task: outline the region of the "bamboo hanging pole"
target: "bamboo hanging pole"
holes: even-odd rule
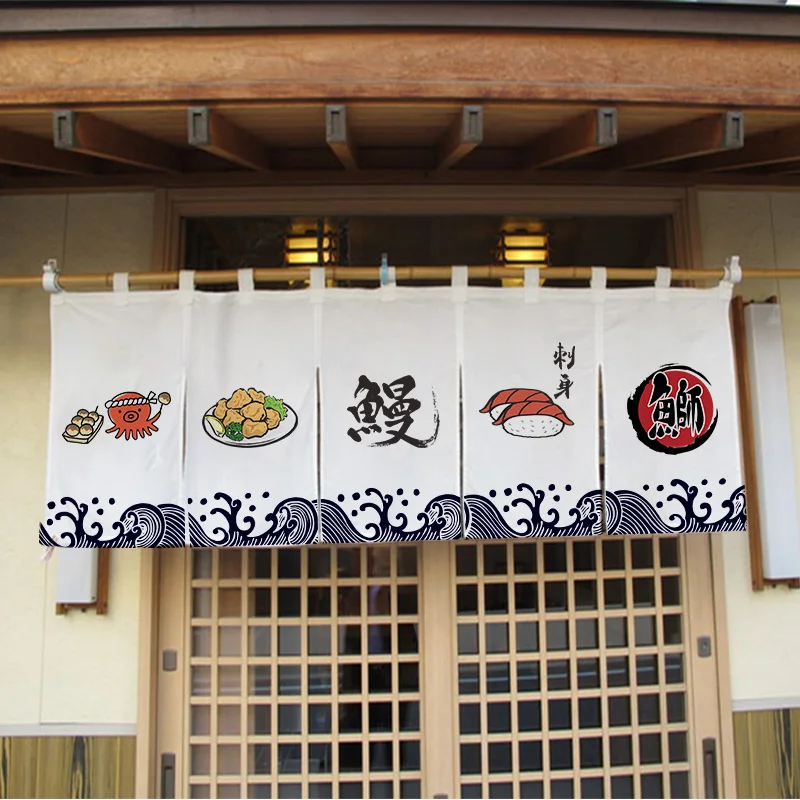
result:
[[[111,288],[113,281],[113,273],[93,274],[60,274],[57,281],[65,289],[92,289]],[[446,266],[396,267],[397,281],[435,281],[450,280],[452,267]],[[254,268],[254,279],[258,282],[302,281],[309,279],[309,267]],[[177,287],[179,270],[158,272],[130,272],[129,285],[137,287]],[[326,277],[335,281],[379,281],[380,267],[326,267]],[[469,267],[469,278],[476,280],[484,279],[506,280],[524,278],[524,269],[494,265]],[[540,272],[543,278],[555,280],[590,280],[592,267],[541,267]],[[640,281],[656,280],[656,268],[607,268],[607,280]],[[237,280],[237,270],[195,271],[195,284],[201,286],[235,284]],[[718,281],[725,275],[722,269],[673,269],[672,281]],[[742,271],[743,279],[800,279],[800,270],[768,270],[746,269]],[[30,288],[42,286],[42,277],[37,275],[0,276],[0,288]]]

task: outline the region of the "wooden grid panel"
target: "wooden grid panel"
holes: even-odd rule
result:
[[[680,547],[677,537],[612,537],[586,540],[457,544],[453,586],[456,617],[453,630],[458,654],[455,684],[462,798],[689,797],[690,769],[684,591],[680,565]]]
[[[421,742],[419,553],[417,546],[357,547],[322,547],[307,548],[194,550],[192,554],[188,746],[189,795],[194,798],[365,798],[421,796]]]

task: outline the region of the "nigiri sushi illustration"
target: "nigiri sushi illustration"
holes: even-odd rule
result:
[[[547,394],[539,390],[521,389],[506,389],[495,393],[480,411],[491,415],[494,425],[502,425],[503,429],[511,435],[529,438],[540,438],[558,435],[563,430],[564,425],[574,425],[562,408],[553,402]]]

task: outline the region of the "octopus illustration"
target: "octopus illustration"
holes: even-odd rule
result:
[[[171,402],[170,393],[162,392],[156,396],[154,392],[150,392],[147,397],[137,392],[124,392],[117,395],[105,403],[110,421],[113,423],[112,428],[106,429],[106,433],[116,433],[116,440],[124,435],[126,440],[148,437],[158,430],[155,423],[159,418],[163,407]],[[160,406],[154,415],[150,415],[156,405]]]

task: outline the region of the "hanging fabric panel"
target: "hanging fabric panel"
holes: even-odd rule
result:
[[[482,538],[591,535],[602,532],[598,466],[597,340],[595,319],[598,307],[591,289],[540,289],[535,274],[524,289],[471,289],[464,309],[463,406],[464,432],[464,487],[467,537]]]
[[[745,526],[745,501],[740,468],[738,415],[735,384],[735,369],[729,323],[730,282],[713,289],[669,288],[665,270],[656,288],[609,290],[604,307],[604,348],[603,381],[606,445],[607,526],[610,533],[624,534],[743,530]]]
[[[181,292],[126,292],[126,276],[114,276],[118,291],[87,294],[58,293],[51,298],[51,390],[46,514],[40,528],[40,542],[45,545],[88,547],[128,547],[183,546],[185,537],[184,513],[177,501],[181,497],[184,340],[187,307],[180,301]]]
[[[376,292],[351,289],[326,289],[322,306],[321,404],[322,412],[322,535],[324,542],[378,542],[461,537],[459,470],[456,317],[451,292],[448,288],[403,288],[387,286]]]
[[[316,367],[315,344],[315,310],[310,291],[253,291],[251,270],[240,271],[240,291],[229,293],[195,292],[192,307],[192,332],[187,374],[186,508],[189,516],[190,544],[194,546],[265,546],[311,544],[318,537]]]

